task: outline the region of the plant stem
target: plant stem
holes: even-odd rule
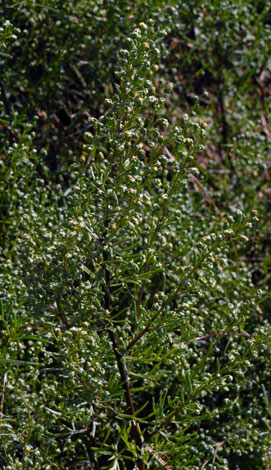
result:
[[[107,331],[111,342],[119,371],[121,377],[123,388],[124,389],[126,402],[129,409],[129,414],[133,417],[132,422],[132,429],[133,437],[135,441],[138,448],[141,449],[143,445],[143,441],[139,424],[135,418],[135,410],[131,393],[131,388],[127,368],[125,364],[124,359],[118,348],[117,338],[114,331],[112,327],[107,327]],[[104,263],[105,281],[107,289],[104,290],[105,308],[110,312],[110,277],[110,273],[107,267],[108,257],[108,253],[104,249],[103,256]],[[145,470],[145,466],[144,461],[140,458],[137,463],[138,463],[139,470]]]

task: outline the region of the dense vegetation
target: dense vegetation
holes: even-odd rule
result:
[[[0,333],[0,467],[8,470],[163,469],[182,470],[218,470],[271,469],[270,267],[271,263],[270,183],[271,7],[269,0],[182,1],[138,0],[20,0],[0,2],[0,150],[0,256],[1,260]]]

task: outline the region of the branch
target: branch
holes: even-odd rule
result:
[[[12,131],[10,130],[8,126],[1,121],[0,122],[0,126],[2,127],[9,132],[9,134],[17,141],[15,142],[19,142],[19,138],[17,134],[16,134]]]
[[[143,440],[141,436],[141,432],[139,424],[135,418],[135,410],[131,393],[131,388],[127,369],[122,355],[119,350],[117,340],[115,333],[111,327],[107,327],[107,331],[112,344],[113,349],[119,371],[124,389],[126,402],[129,409],[129,414],[133,417],[132,422],[132,430],[134,439],[139,449],[143,447]],[[104,289],[105,304],[105,308],[110,312],[110,280],[110,273],[106,265],[108,259],[108,255],[105,249],[103,255],[106,289]],[[139,458],[138,463],[139,470],[145,470],[145,465],[143,460]]]
[[[221,335],[228,336],[232,336],[233,334],[234,333],[226,332],[220,332],[216,333],[212,333],[201,337],[197,337],[188,341],[188,345],[189,344],[195,341],[199,341],[207,339],[218,336],[223,336]],[[236,333],[236,336],[244,337],[248,339],[252,338],[252,336],[248,334],[242,333]]]
[[[0,76],[0,86],[3,102],[6,109],[6,111],[10,118],[12,117],[12,114],[10,106],[6,95],[5,90],[4,84]]]

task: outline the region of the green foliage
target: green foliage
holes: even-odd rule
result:
[[[269,6],[263,2],[184,2],[166,7],[160,2],[99,1],[60,2],[25,1],[1,6],[2,17],[11,19],[0,30],[0,66],[5,67],[1,83],[0,123],[1,153],[1,283],[0,336],[1,342],[0,465],[8,469],[160,469],[220,469],[269,468],[271,464],[270,443],[270,331],[268,286],[270,275],[268,164],[269,141],[267,85],[262,83],[269,77]],[[262,94],[254,90],[257,82]]]

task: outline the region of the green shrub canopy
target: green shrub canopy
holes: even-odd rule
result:
[[[270,215],[270,110],[270,2],[197,2],[123,1],[29,1],[1,3],[0,152],[0,243],[1,249],[0,352],[0,466],[9,470],[74,469],[142,470],[163,468],[172,470],[269,468],[271,464],[270,441],[271,422],[270,373]]]

